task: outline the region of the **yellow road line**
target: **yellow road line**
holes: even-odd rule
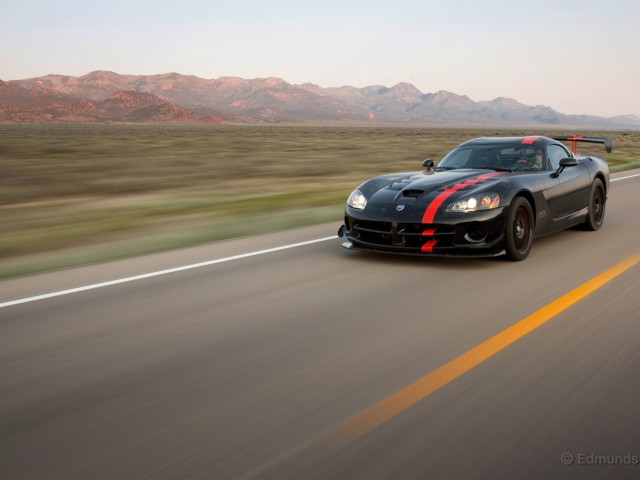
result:
[[[340,443],[345,443],[358,438],[416,403],[486,360],[598,289],[630,268],[640,261],[640,252],[639,252],[597,276],[508,328],[394,394],[349,421],[330,435],[330,439]]]

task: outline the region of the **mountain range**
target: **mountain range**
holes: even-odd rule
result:
[[[96,71],[80,77],[53,75],[7,82],[0,80],[0,123],[193,123],[204,124],[227,123],[294,123],[335,122],[361,124],[427,124],[529,126],[560,127],[568,126],[602,128],[640,128],[640,117],[629,115],[607,118],[589,115],[568,115],[560,113],[547,106],[528,106],[508,98],[497,98],[491,101],[475,102],[466,96],[444,91],[425,94],[409,83],[399,83],[390,88],[382,86],[325,88],[309,83],[294,86],[279,78],[246,79],[235,77],[222,77],[210,80],[174,73],[155,75],[123,75],[106,71]]]

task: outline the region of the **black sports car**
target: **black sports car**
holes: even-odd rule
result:
[[[581,224],[590,230],[598,230],[603,223],[610,182],[607,162],[600,156],[576,153],[576,141],[603,143],[607,151],[611,152],[611,139],[588,137],[556,137],[529,136],[504,138],[478,138],[465,142],[452,151],[435,167],[432,158],[422,162],[427,171],[384,175],[364,182],[348,197],[345,213],[345,223],[338,232],[344,247],[404,254],[450,256],[493,256],[503,254],[513,260],[523,260],[530,252],[533,238]],[[561,141],[572,141],[572,150],[568,149]]]

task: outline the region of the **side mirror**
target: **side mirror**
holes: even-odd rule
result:
[[[422,164],[425,168],[426,167],[429,172],[433,171],[435,164],[433,160],[434,159],[429,158],[425,160],[424,160]]]
[[[561,159],[559,163],[559,167],[552,175],[553,178],[557,178],[564,169],[568,167],[573,167],[577,166],[579,162],[576,158],[568,157],[569,158],[565,158]]]

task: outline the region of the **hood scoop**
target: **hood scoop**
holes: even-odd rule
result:
[[[402,191],[402,197],[407,198],[417,198],[424,193],[424,190],[412,189],[406,189]]]
[[[394,201],[397,202],[409,203],[414,202],[424,193],[424,190],[418,189],[412,189],[408,188],[401,191],[395,196]]]

